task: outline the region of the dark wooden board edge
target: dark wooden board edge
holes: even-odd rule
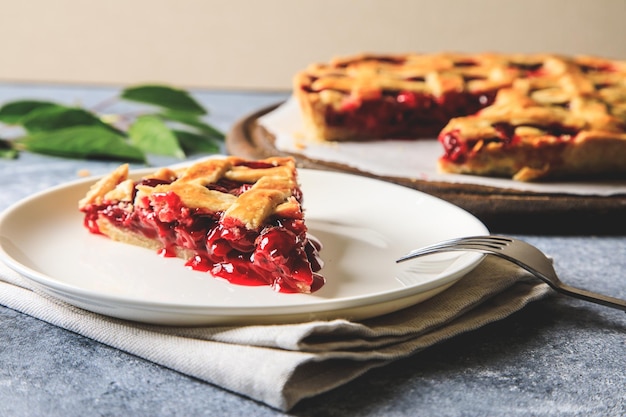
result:
[[[226,149],[229,154],[256,159],[279,155],[295,157],[299,167],[328,170],[351,173],[384,180],[424,192],[450,202],[470,212],[484,223],[492,233],[502,233],[584,235],[594,234],[609,235],[619,235],[626,234],[626,195],[604,196],[585,196],[562,194],[527,193],[513,190],[474,185],[444,183],[397,177],[382,177],[358,170],[341,164],[311,159],[299,154],[286,153],[275,148],[272,135],[266,131],[257,122],[258,118],[271,111],[282,103],[261,109],[237,121],[228,134],[226,140]]]

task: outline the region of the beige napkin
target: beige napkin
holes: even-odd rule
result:
[[[170,327],[140,324],[103,316],[80,309],[42,293],[27,280],[0,262],[0,304],[103,343],[283,410],[289,410],[301,399],[314,396],[344,384],[370,369],[413,354],[436,343],[503,318],[548,293],[550,289],[516,266],[488,255],[473,271],[447,290],[425,302],[401,311],[359,323],[345,320],[322,321],[283,325],[259,325],[236,327]]]

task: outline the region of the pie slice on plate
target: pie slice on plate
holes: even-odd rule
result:
[[[123,165],[94,184],[79,204],[79,209],[85,214],[84,225],[92,233],[105,235],[114,240],[155,250],[164,256],[185,258],[187,266],[242,285],[268,285],[280,292],[310,293],[320,288],[325,280],[319,273],[323,263],[317,254],[322,245],[308,234],[302,207],[302,193],[299,187],[295,162],[291,157],[276,157],[255,161],[234,157],[207,159],[182,169],[163,168],[138,180],[129,179],[128,165]]]

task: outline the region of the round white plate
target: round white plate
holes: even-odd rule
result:
[[[326,285],[313,294],[287,294],[274,292],[268,287],[238,286],[205,273],[186,269],[181,259],[161,257],[149,250],[111,241],[105,237],[91,234],[82,226],[83,217],[76,206],[95,179],[77,181],[32,196],[10,207],[0,219],[0,259],[46,292],[71,304],[94,312],[124,319],[157,324],[186,325],[277,323],[319,319],[344,318],[358,320],[392,312],[420,302],[446,289],[479,263],[483,256],[475,253],[449,254],[424,262],[411,261],[399,264],[394,261],[415,248],[441,240],[466,235],[488,234],[486,227],[477,219],[458,207],[418,191],[381,181],[348,174],[301,169],[299,175],[304,195],[305,213],[310,233],[323,243],[322,255]],[[132,173],[136,178],[154,170],[143,170]]]

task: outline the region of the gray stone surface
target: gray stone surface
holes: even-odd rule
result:
[[[626,416],[626,315],[621,312],[579,301],[556,296],[532,304],[509,318],[433,347],[412,357],[372,371],[352,382],[326,394],[301,402],[288,414],[296,416],[479,416],[496,415],[519,416]],[[0,306],[0,416],[230,416],[274,416],[283,414],[271,408]],[[526,239],[554,257],[557,269],[564,281],[626,299],[626,236],[550,236],[522,235]],[[33,193],[76,178],[78,169],[89,169],[93,175],[106,172],[117,163],[75,161],[24,154],[16,161],[0,160],[0,210]],[[227,132],[237,119],[287,96],[280,93],[209,92],[199,91],[196,96],[211,109],[211,121]],[[115,94],[116,89],[54,86],[0,85],[0,102],[18,98],[41,98],[68,102],[97,103]]]

